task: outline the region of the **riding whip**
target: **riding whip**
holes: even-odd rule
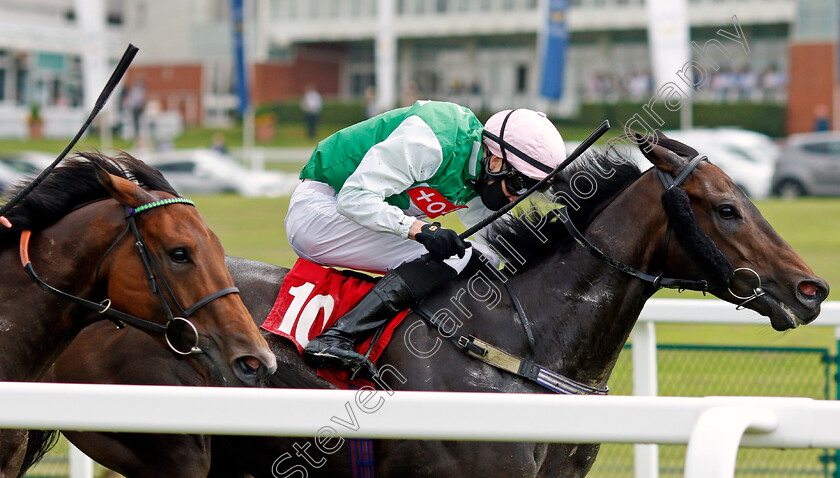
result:
[[[599,127],[590,134],[566,159],[547,175],[515,200],[506,205],[459,235],[462,240],[466,239],[491,223],[512,209],[522,201],[550,181],[562,170],[570,164],[581,155],[604,134],[610,129],[609,120],[605,120]]]
[[[97,99],[93,109],[89,116],[78,132],[72,140],[64,149],[59,156],[32,181],[4,205],[0,209],[0,216],[2,216],[11,209],[22,199],[27,195],[50,174],[55,167],[61,162],[78,141],[104,106],[111,94],[122,78],[139,49],[130,43],[117,66]]]

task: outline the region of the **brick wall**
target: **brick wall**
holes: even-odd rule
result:
[[[815,122],[815,113],[820,107],[826,108],[829,119],[834,116],[833,98],[836,80],[836,51],[834,43],[792,43],[790,47],[790,64],[787,115],[787,134],[813,131]],[[831,123],[831,128],[836,129],[839,125]]]
[[[141,80],[145,82],[147,94],[147,101],[159,101],[162,110],[179,110],[186,125],[193,125],[199,123],[202,117],[202,66],[198,64],[180,64],[178,65],[154,65],[132,66],[127,73],[126,78],[123,82],[125,88],[128,88],[136,82]]]
[[[297,46],[293,60],[286,62],[273,62],[254,65],[253,86],[252,97],[255,103],[260,103],[294,99],[301,97],[307,84],[312,83],[323,96],[333,96],[338,94],[344,50],[340,45],[322,45],[318,46]]]

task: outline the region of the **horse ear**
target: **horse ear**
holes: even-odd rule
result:
[[[145,191],[130,180],[111,174],[99,167],[96,171],[98,181],[108,190],[109,194],[122,204],[131,207],[138,207],[143,204],[153,201],[153,198]]]
[[[656,129],[655,136],[632,131],[632,139],[635,141],[643,155],[657,168],[665,172],[671,172],[679,170],[686,160],[668,146],[676,142],[668,138],[660,131]]]

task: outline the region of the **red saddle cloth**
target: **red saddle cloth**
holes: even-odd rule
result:
[[[310,340],[335,323],[339,318],[352,309],[365,294],[373,287],[374,283],[332,268],[324,267],[303,259],[299,258],[291,270],[285,277],[280,291],[271,311],[262,326],[263,329],[291,340],[301,354]],[[340,388],[346,388],[370,385],[369,381],[356,379],[351,384],[348,371],[336,369],[320,369],[317,374]],[[407,315],[407,309],[389,322],[369,355],[374,364],[390,340],[394,330]],[[365,354],[370,346],[372,338],[358,345],[356,349],[360,354]]]

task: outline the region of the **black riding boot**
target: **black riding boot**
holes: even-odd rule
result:
[[[355,345],[370,336],[380,327],[392,319],[402,310],[412,305],[429,293],[453,279],[458,274],[447,265],[433,261],[426,264],[421,258],[403,264],[386,274],[360,301],[355,307],[342,317],[331,327],[310,341],[303,351],[304,361],[317,368],[344,368],[354,370],[364,365],[373,377],[376,373],[376,368],[368,359],[354,350]]]

